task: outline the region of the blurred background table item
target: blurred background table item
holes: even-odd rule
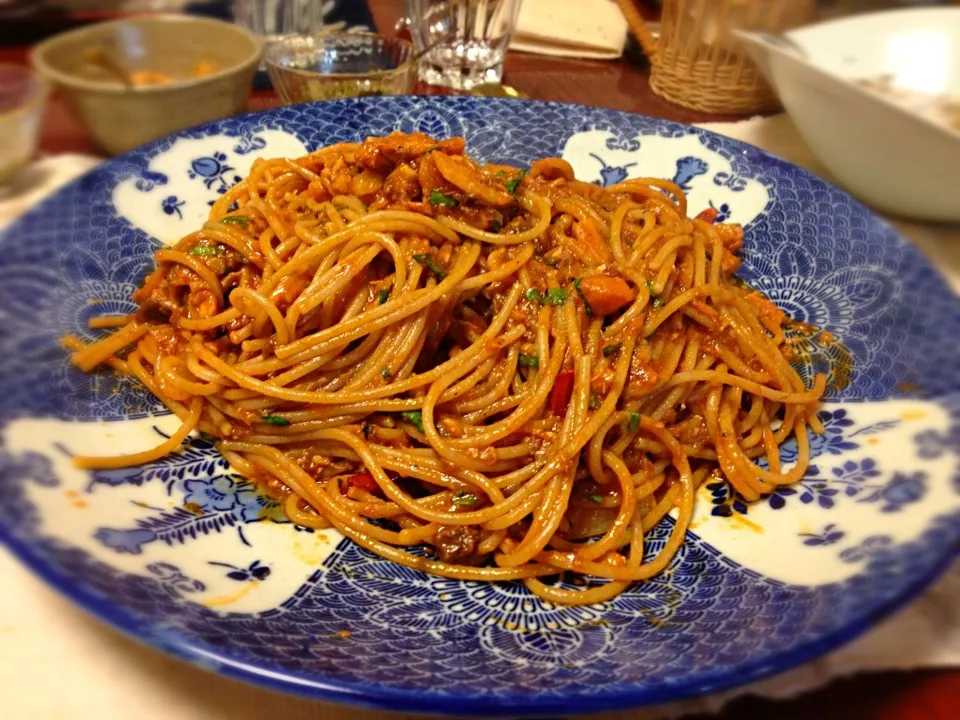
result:
[[[56,92],[55,102],[66,104],[98,151],[114,155],[186,128],[240,113],[245,109],[252,81],[261,57],[261,42],[257,37],[235,24],[212,18],[181,15],[144,15],[79,27],[46,40],[35,47],[30,56],[34,66]]]
[[[545,47],[534,48],[539,54],[508,51],[503,64],[503,81],[528,97],[624,110],[689,123],[721,122],[742,119],[734,114],[694,110],[674,104],[655,93],[650,85],[650,66],[632,39],[621,52],[600,40],[591,48],[564,48],[557,38],[547,37]],[[789,702],[747,698],[735,701],[718,717],[724,720],[810,720],[948,720],[960,717],[960,670],[929,670],[865,675],[839,681],[819,691]],[[219,0],[60,0],[56,6],[71,9],[68,13],[51,11],[55,4],[24,0],[0,0],[0,62],[24,65],[31,45],[54,32],[133,11],[152,12],[187,9],[200,14],[226,18],[226,3]],[[104,638],[135,672],[153,672],[183,679],[183,685],[174,683],[168,692],[184,695],[182,705],[198,708],[192,717],[219,717],[221,712],[242,720],[264,717],[251,702],[265,693],[188,667],[116,635],[57,598],[48,599],[62,604],[63,632],[74,633],[92,643]],[[334,3],[320,1],[323,27],[375,29],[389,36],[404,12],[402,0],[342,0]],[[90,138],[58,97],[50,99],[39,137],[40,151],[48,156],[96,151]],[[909,0],[820,0],[818,13],[836,15],[851,11],[899,5]],[[286,717],[285,708],[298,717],[328,717],[329,706],[310,706],[306,701],[277,697],[277,715]],[[282,102],[271,88],[252,92],[247,108],[257,111],[277,106]],[[5,582],[15,575],[34,593],[53,593],[16,564],[6,570]],[[636,0],[636,7],[646,21],[657,22],[659,2]],[[424,94],[447,93],[451,90],[420,84],[413,91]],[[75,155],[61,160],[45,159],[38,165],[69,164]],[[613,59],[588,59],[583,53],[591,49]],[[342,709],[342,717],[356,716],[351,709]],[[620,713],[617,717],[630,718],[632,713]],[[224,696],[215,703],[211,694]],[[0,633],[9,632],[1,622]]]
[[[277,40],[295,34],[303,34],[310,35],[318,32],[324,28],[324,3],[320,0],[234,0],[233,10],[235,22],[259,36],[265,41]]]
[[[272,87],[283,101],[289,104],[354,97],[377,95],[406,95],[412,91],[416,81],[416,59],[413,45],[406,40],[372,33],[321,33],[289,35],[268,44],[264,56]]]
[[[682,106],[707,112],[759,113],[780,110],[780,104],[774,92],[736,40],[734,33],[739,29],[779,33],[810,22],[815,18],[816,0],[663,0],[658,39],[634,20],[630,25],[653,64],[650,85],[657,94]],[[635,0],[617,0],[624,8]]]
[[[46,86],[37,74],[20,65],[0,64],[0,184],[5,183],[27,165],[36,150],[41,119],[43,115]]]
[[[516,25],[521,0],[405,0],[406,15],[403,21],[421,57],[419,63],[419,79],[426,84],[468,91],[479,85],[501,83],[503,76],[503,62]]]

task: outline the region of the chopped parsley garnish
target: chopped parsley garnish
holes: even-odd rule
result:
[[[446,195],[438,190],[435,189],[431,191],[429,200],[432,205],[439,206],[455,207],[459,204],[453,197]]]
[[[588,301],[581,288],[581,282],[580,278],[573,279],[573,284],[577,292],[580,296],[584,303],[585,309],[588,316],[593,316],[593,310]]]
[[[392,376],[391,372],[390,372],[389,368],[384,367],[381,371],[380,375],[383,379],[387,381],[391,380]]]
[[[241,215],[232,215],[230,216],[226,216],[219,221],[224,224],[233,224],[240,225],[244,230],[251,221],[249,217]]]
[[[420,433],[424,433],[424,428],[422,418],[422,412],[418,409],[413,411],[406,411],[401,414],[402,418],[416,427]]]
[[[593,502],[598,504],[602,504],[604,498],[598,494],[592,493],[587,496]]]
[[[387,289],[381,289],[378,294],[378,304],[384,304],[389,297],[390,291]]]
[[[260,417],[264,422],[270,425],[281,427],[289,426],[291,422],[287,419],[282,417],[270,415],[264,415]]]
[[[426,254],[414,254],[413,259],[429,268],[433,272],[436,277],[438,282],[441,282],[445,279],[446,275],[445,271]]]
[[[602,353],[604,357],[608,357],[618,352],[623,345],[620,343],[614,343],[604,347]]]
[[[506,187],[511,194],[515,194],[518,186],[521,181],[527,172],[527,169],[520,169],[518,177],[507,182]]]
[[[567,297],[567,293],[565,289],[561,288],[548,288],[542,302],[547,305],[559,306],[565,304]]]
[[[662,297],[653,293],[653,285],[651,281],[647,281],[646,285],[648,289],[653,308],[658,308],[662,307],[665,303]]]
[[[506,175],[506,171],[502,169],[499,169],[496,174],[498,177],[502,177]]]
[[[588,403],[588,409],[595,410],[600,407],[601,403],[601,397],[596,393],[591,393]]]
[[[186,252],[191,255],[201,257],[212,257],[222,255],[225,251],[224,246],[218,245],[198,244]]]
[[[525,296],[528,300],[536,302],[544,302],[544,298],[538,290],[534,288],[530,288],[525,294]]]
[[[634,412],[630,414],[629,421],[627,427],[629,431],[635,431],[639,429],[640,423],[640,415]]]
[[[549,266],[552,267],[557,267],[558,263],[559,262],[555,259],[550,258],[552,259],[547,259],[543,261]]]
[[[490,231],[494,233],[499,233],[502,228],[502,222],[501,218],[497,217],[491,222]]]
[[[452,501],[455,505],[471,507],[477,504],[478,500],[477,496],[473,494],[464,492],[459,492],[453,496]]]
[[[532,355],[520,354],[518,358],[518,364],[523,367],[539,368],[539,359],[537,355]]]

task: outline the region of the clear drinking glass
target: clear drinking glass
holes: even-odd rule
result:
[[[267,41],[276,40],[294,34],[312,34],[324,29],[324,0],[234,0],[234,21]]]
[[[427,83],[468,91],[477,85],[502,82],[504,56],[515,29],[520,0],[406,0],[406,23],[418,52],[424,52],[419,65],[419,79]]]
[[[378,95],[399,95],[411,93],[416,80],[416,72],[413,45],[405,40],[364,33],[322,33],[314,35],[294,35],[268,44],[264,55],[272,85],[286,103],[297,103],[351,97]]]

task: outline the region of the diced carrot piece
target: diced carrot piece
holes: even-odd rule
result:
[[[634,300],[635,293],[625,281],[620,278],[600,275],[584,278],[580,281],[579,288],[594,315],[605,316],[613,313],[630,303]]]

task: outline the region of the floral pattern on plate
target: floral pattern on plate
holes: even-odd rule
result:
[[[960,307],[935,270],[878,218],[828,183],[749,146],[676,123],[580,106],[494,99],[401,97],[356,99],[292,107],[220,121],[167,138],[110,161],[63,189],[0,235],[0,347],[6,363],[0,378],[0,537],[30,566],[79,603],[140,639],[206,667],[283,690],[386,708],[467,714],[568,713],[662,701],[758,678],[826,652],[914,595],[953,559],[960,544]],[[92,314],[124,312],[156,249],[198,226],[215,200],[262,155],[290,155],[395,129],[466,136],[470,152],[480,160],[526,166],[535,158],[564,155],[584,177],[609,184],[646,174],[667,178],[688,190],[693,212],[709,207],[746,226],[742,276],[786,309],[838,336],[852,370],[823,409],[827,433],[811,443],[816,469],[797,485],[742,508],[723,485],[701,489],[693,532],[666,573],[600,606],[558,609],[530,597],[521,586],[462,583],[422,575],[368,554],[330,531],[306,532],[284,521],[273,502],[230,472],[206,441],[196,438],[185,453],[142,469],[90,474],[71,467],[72,452],[128,452],[152,445],[177,422],[134,383],[72,370],[59,341],[66,332],[93,339],[85,324]],[[807,376],[837,359],[829,342],[801,361]],[[655,552],[671,529],[669,518],[650,533],[648,551]]]

